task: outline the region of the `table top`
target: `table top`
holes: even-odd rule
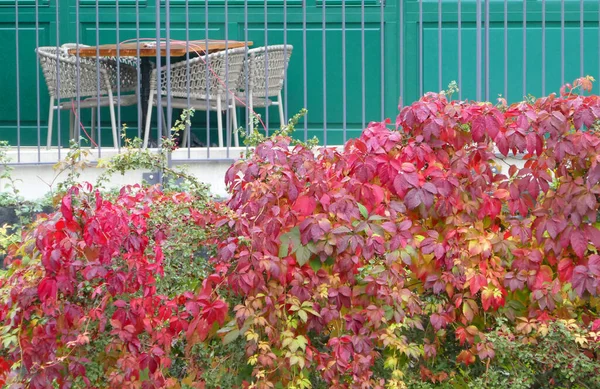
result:
[[[158,51],[156,42],[129,42],[117,44],[109,44],[97,46],[79,47],[79,56],[84,57],[94,57],[98,56],[105,57],[113,57],[117,56],[117,45],[119,49],[119,56],[124,57],[138,57],[138,44],[139,46],[139,57],[155,57]],[[188,51],[189,46],[189,53],[209,53],[226,49],[239,48],[247,46],[252,46],[253,42],[214,40],[192,40],[187,43],[183,41],[171,42],[169,46],[169,56],[174,57],[185,56]],[[167,52],[166,42],[161,42],[160,47],[160,52],[162,56],[166,56]],[[69,54],[77,54],[77,48],[69,49]]]

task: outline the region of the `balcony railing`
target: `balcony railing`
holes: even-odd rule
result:
[[[156,147],[189,100],[205,100],[205,106],[199,106],[173,160],[236,159],[243,144],[236,148],[234,123],[248,133],[252,111],[260,115],[259,131],[270,133],[303,108],[309,110],[297,126],[294,136],[305,140],[316,136],[323,145],[340,145],[359,134],[368,122],[396,117],[398,105],[411,103],[425,92],[444,90],[451,81],[456,81],[459,91],[454,98],[495,101],[500,95],[510,101],[557,92],[561,85],[583,75],[600,76],[600,9],[598,1],[420,0],[123,0],[0,0],[0,35],[4,51],[1,80],[0,138],[15,147],[14,163],[51,164],[63,157],[72,138],[100,157],[120,151],[125,138],[144,137],[148,108],[151,112],[149,147]],[[277,66],[263,55],[265,77],[283,69],[280,106],[278,93],[271,94],[269,86],[251,96],[249,59],[256,48],[282,46],[293,54]],[[42,70],[48,59],[36,48],[51,48],[66,61],[73,61],[72,74],[61,70],[61,59],[54,61],[55,79],[45,82],[52,72]],[[218,59],[204,55],[233,49],[237,45],[241,50],[242,68],[233,66],[241,58],[226,54],[223,73],[216,74]],[[200,85],[211,85],[216,79],[222,93],[218,99],[212,92],[202,96],[192,90]],[[111,54],[97,46],[119,43]],[[52,116],[52,132],[48,138],[50,109],[60,107]],[[95,47],[95,55],[83,55],[84,45]],[[150,94],[164,110],[148,104]],[[221,46],[212,50],[207,45],[221,40]],[[110,94],[114,103],[114,119],[110,112]],[[197,69],[192,61],[203,57]],[[222,109],[226,104],[235,105],[235,109]],[[154,48],[151,57],[142,53]],[[183,48],[177,53],[171,53],[174,47]],[[165,93],[153,94],[152,87]],[[269,100],[268,108],[260,106]],[[205,65],[204,74],[197,73]]]

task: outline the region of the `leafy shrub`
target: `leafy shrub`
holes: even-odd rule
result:
[[[291,147],[288,137],[276,137],[258,146],[250,159],[235,163],[226,176],[232,195],[229,205],[236,214],[230,238],[221,244],[216,262],[227,269],[227,280],[220,289],[232,290],[245,300],[234,308],[237,328],[243,328],[257,388],[310,386],[310,374],[316,372],[328,387],[404,387],[403,375],[414,368],[422,371],[422,380],[440,383],[456,375],[463,365],[488,365],[495,354],[493,342],[486,335],[498,317],[506,317],[516,325],[574,319],[589,332],[593,322],[581,322],[583,316],[597,319],[600,232],[597,218],[600,171],[600,139],[596,130],[600,113],[600,97],[577,95],[576,89],[592,87],[588,78],[564,88],[561,95],[511,105],[449,101],[444,94],[429,94],[401,111],[396,120],[397,131],[389,131],[385,123],[371,123],[359,139],[349,141],[342,152],[323,148],[317,154],[301,145]],[[495,165],[496,152],[523,154],[524,167],[510,166],[504,176]],[[387,373],[374,367],[382,357]]]
[[[164,271],[165,255],[175,253],[168,245],[163,246],[167,235],[178,227],[178,222],[153,213],[153,207],[162,204],[171,217],[181,218],[185,208],[188,212],[187,232],[197,226],[202,230],[208,221],[199,214],[200,208],[190,208],[194,201],[188,194],[166,195],[156,189],[124,188],[112,203],[88,187],[74,187],[63,197],[60,211],[38,225],[14,254],[8,272],[0,279],[0,315],[3,350],[0,354],[2,367],[13,366],[2,379],[12,388],[25,384],[32,388],[63,387],[137,387],[137,382],[145,382],[144,387],[172,386],[174,382],[194,382],[201,373],[194,369],[193,346],[206,339],[215,321],[222,324],[227,311],[227,304],[213,296],[201,283],[191,287],[186,280],[189,274]],[[197,248],[211,238],[193,232],[188,238],[200,239],[187,249]],[[213,214],[218,214],[218,203],[211,207]]]
[[[112,202],[94,191],[75,187],[63,198],[61,212],[40,223],[19,249],[7,273],[0,280],[0,336],[5,348],[0,354],[3,378],[14,387],[183,387],[321,388],[534,387],[595,387],[598,374],[598,298],[600,270],[598,208],[600,188],[600,96],[576,94],[578,88],[589,89],[591,80],[582,78],[556,95],[511,105],[449,101],[445,94],[430,94],[400,111],[394,131],[385,123],[371,123],[359,139],[350,140],[342,151],[324,148],[316,151],[281,133],[258,144],[250,157],[235,163],[225,176],[232,195],[227,204],[198,204],[184,194],[166,195],[154,189],[127,188]],[[524,167],[509,166],[503,174],[495,161],[511,154],[523,154]],[[216,244],[210,264],[198,267],[194,257],[212,242]],[[183,246],[169,245],[167,240],[187,229],[196,226]],[[174,258],[188,258],[190,263],[165,267],[167,249]],[[569,373],[569,359],[581,369]],[[243,371],[244,359],[252,372]]]

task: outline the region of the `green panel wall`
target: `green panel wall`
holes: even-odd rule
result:
[[[378,0],[364,0],[365,52],[361,48],[361,0],[345,0],[346,62],[347,81],[346,122],[347,137],[357,136],[366,122],[396,116],[399,97],[406,104],[418,99],[421,91],[440,91],[438,45],[442,45],[442,89],[451,81],[459,79],[458,58],[457,0],[442,0],[442,41],[438,42],[438,0],[404,0],[402,4],[404,43],[400,42],[400,0],[387,0],[382,8]],[[155,38],[156,0],[118,0],[91,0],[37,0],[37,10],[35,0],[18,0],[18,29],[19,47],[17,56],[15,20],[15,0],[0,0],[0,36],[5,54],[1,65],[0,84],[4,101],[0,109],[0,138],[13,144],[32,145],[45,141],[48,104],[47,91],[36,62],[34,50],[37,39],[41,45],[61,43],[80,41],[85,44],[110,43],[120,40],[136,38],[136,12],[139,12],[139,36]],[[304,106],[304,83],[306,86],[308,115],[305,133],[303,122],[298,130],[299,137],[315,135],[329,144],[343,143],[342,0],[306,0],[306,52],[303,52],[303,0],[288,0],[284,31],[284,0],[248,0],[248,38],[255,46],[284,43],[284,38],[295,47],[288,74],[288,114],[292,115]],[[504,43],[504,0],[490,0],[489,64],[489,100],[504,94],[504,44],[508,43],[508,100],[513,101],[523,97],[523,1],[508,0],[508,41]],[[526,92],[535,95],[542,94],[541,68],[542,64],[541,1],[527,0]],[[476,99],[476,45],[476,0],[462,0],[462,79],[461,98]],[[228,0],[227,21],[225,17],[225,0],[209,0],[208,38],[244,40],[244,0]],[[561,52],[560,48],[561,2],[548,0],[546,4],[546,93],[557,91],[561,83]],[[565,5],[565,82],[580,76],[579,0],[566,0]],[[584,74],[600,76],[598,57],[598,1],[584,1]],[[204,39],[206,35],[205,0],[189,0],[190,39]],[[185,0],[170,0],[170,30],[172,39],[185,39],[186,17]],[[128,124],[131,136],[137,134],[137,108],[129,107],[121,109],[121,121]],[[206,114],[198,112],[194,121],[195,134],[206,141]],[[108,110],[102,109],[102,145],[111,145]],[[68,115],[65,111],[61,116],[61,144],[67,144]],[[486,97],[486,67],[482,57],[481,66],[481,96]],[[160,0],[161,37],[165,37],[165,0]],[[20,113],[17,112],[16,96],[17,82],[16,76],[17,58],[19,67]],[[274,109],[269,115],[271,129],[278,128],[278,115]],[[483,55],[486,46],[483,23],[480,36]],[[420,32],[422,36],[423,59],[419,62]],[[83,111],[83,123],[88,126],[90,113]],[[38,75],[40,79],[40,98],[35,94]],[[400,81],[400,59],[402,55],[404,76]],[[365,90],[361,87],[364,61]],[[210,125],[212,130],[216,117],[213,112]],[[211,144],[216,138],[216,130],[211,132]],[[481,0],[482,23],[485,3]],[[307,77],[304,81],[304,55]],[[363,115],[363,92],[365,96],[365,110]],[[22,136],[17,140],[17,126]],[[326,22],[325,35],[323,31],[323,18]],[[420,25],[420,6],[423,11]],[[264,33],[267,22],[268,36]],[[323,93],[325,81],[327,94]]]
[[[527,93],[536,96],[542,95],[542,1],[526,0],[526,35],[523,41],[523,1],[511,0],[507,1],[507,42],[504,42],[504,0],[489,0],[489,99],[495,101],[498,96],[505,94],[504,85],[504,45],[508,44],[507,71],[507,97],[509,101],[521,100]],[[419,70],[423,75],[422,91],[440,91],[438,74],[439,64],[438,45],[442,44],[442,90],[452,81],[458,81],[458,1],[442,1],[442,40],[438,41],[438,2],[434,0],[422,2],[423,18],[423,62],[420,70],[418,61],[419,45],[419,1],[405,1],[405,13],[407,43],[405,53],[407,57],[405,79],[417,81],[405,83],[408,102],[418,98],[420,89],[419,81]],[[583,43],[580,42],[580,0],[565,0],[564,37],[565,42],[564,63],[564,82],[571,82],[582,75],[600,76],[599,56],[598,1],[584,0],[584,30]],[[462,0],[461,5],[462,30],[462,82],[461,99],[475,99],[477,95],[477,45],[476,0]],[[561,1],[546,0],[545,35],[545,93],[558,92],[561,85]],[[481,52],[484,57],[486,46],[484,28],[485,2],[481,0]],[[486,71],[483,57],[480,72],[481,95],[484,99],[486,94],[485,85]],[[584,72],[580,74],[580,47],[584,52]],[[523,86],[524,41],[526,54],[525,90]],[[600,93],[598,82],[593,92]],[[412,56],[406,53],[417,53]]]

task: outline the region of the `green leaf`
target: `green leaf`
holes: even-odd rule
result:
[[[368,212],[365,206],[359,203],[357,203],[358,207],[360,212],[363,217],[363,218],[367,219],[368,217]]]
[[[139,372],[140,374],[140,381],[145,381],[149,380],[149,371],[147,367],[146,369],[144,369]]]
[[[318,257],[314,257],[316,258],[311,259],[309,263],[311,268],[316,272],[321,269],[322,265],[321,261]]]
[[[296,259],[299,265],[302,266],[307,263],[310,258],[312,253],[308,246],[304,246],[300,245],[295,251],[296,257]]]
[[[302,310],[299,310],[298,313],[298,315],[302,321],[306,323],[308,319],[308,315],[307,315],[306,311]]]
[[[222,341],[223,345],[226,345],[232,342],[237,339],[240,333],[241,332],[237,329],[233,329],[233,330],[229,332],[223,337]]]
[[[289,242],[284,242],[283,240],[283,236],[281,237],[282,243],[279,248],[278,255],[279,258],[284,258],[288,256]]]
[[[291,252],[293,253],[296,252],[301,245],[301,244],[299,227],[295,227],[286,233],[281,235],[280,238],[281,245],[279,248],[278,257],[283,258],[290,254],[289,249],[290,242],[293,247]]]

